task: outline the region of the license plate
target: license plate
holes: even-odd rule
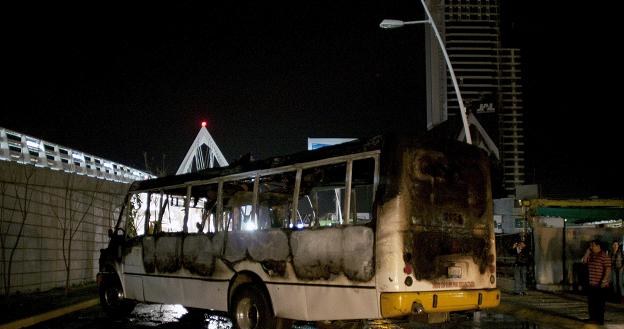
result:
[[[461,278],[462,274],[462,270],[461,267],[453,266],[451,266],[447,268],[447,273],[449,278]]]

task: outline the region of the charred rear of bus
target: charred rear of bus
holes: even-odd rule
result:
[[[489,168],[487,157],[481,152],[465,145],[451,144],[440,150],[424,148],[406,148],[402,157],[403,163],[401,177],[402,194],[408,196],[405,200],[406,204],[408,229],[405,233],[404,242],[404,255],[407,263],[412,266],[417,280],[433,280],[461,276],[457,273],[449,274],[448,265],[440,259],[452,255],[470,257],[478,267],[479,274],[484,274],[494,262],[494,252],[491,238],[492,222]]]
[[[495,254],[489,160],[486,153],[476,147],[455,141],[426,139],[417,140],[400,139],[393,143],[384,145],[386,158],[382,162],[388,175],[385,181],[379,221],[377,257],[384,253],[393,260],[380,261],[381,272],[378,281],[382,288],[381,304],[383,317],[403,316],[414,312],[437,313],[484,308],[497,305],[499,296],[495,286]]]

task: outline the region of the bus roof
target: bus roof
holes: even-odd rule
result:
[[[170,186],[184,184],[191,181],[203,180],[207,180],[218,177],[265,169],[269,169],[318,160],[380,149],[384,138],[380,135],[366,140],[356,140],[341,144],[329,146],[314,150],[300,152],[292,154],[272,157],[262,160],[250,161],[249,156],[245,156],[225,167],[209,168],[200,171],[178,175],[171,175],[163,177],[141,181],[135,181],[131,186],[129,191],[147,190],[166,186]]]
[[[307,150],[292,154],[272,157],[262,160],[251,161],[247,155],[225,167],[209,168],[200,171],[178,175],[173,175],[152,179],[134,182],[129,189],[130,192],[157,189],[168,186],[182,185],[193,181],[208,180],[214,178],[259,170],[276,168],[291,165],[364,152],[382,149],[386,143],[390,148],[401,140],[411,144],[426,145],[441,147],[454,145],[461,148],[465,147],[478,149],[477,147],[453,139],[446,124],[442,124],[433,129],[418,135],[409,135],[387,134],[375,136],[367,139],[359,139],[349,142],[325,147],[314,150]]]

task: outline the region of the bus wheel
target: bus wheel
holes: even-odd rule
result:
[[[235,329],[271,329],[276,327],[276,320],[274,316],[269,297],[260,289],[251,284],[246,284],[239,287],[234,294],[232,301],[231,316]]]
[[[123,290],[118,278],[114,277],[115,278],[108,278],[102,282],[99,288],[100,303],[106,313],[112,317],[124,317],[130,314],[134,308],[135,303],[128,301],[124,299]]]

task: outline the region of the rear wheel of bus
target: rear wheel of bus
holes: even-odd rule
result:
[[[230,312],[233,323],[235,329],[289,329],[292,325],[292,320],[276,318],[273,312],[271,301],[267,293],[258,287],[252,284],[245,284],[238,287],[233,295]]]

